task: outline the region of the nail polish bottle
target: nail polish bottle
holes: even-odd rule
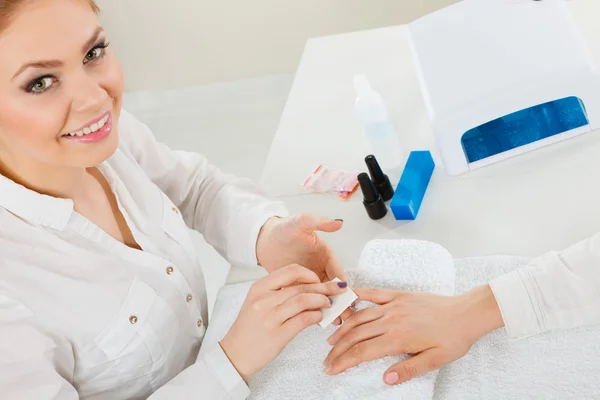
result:
[[[376,189],[381,196],[384,202],[391,200],[394,194],[394,189],[392,185],[388,176],[384,174],[375,156],[373,155],[368,155],[365,159],[370,175],[372,181]]]
[[[363,203],[369,217],[374,220],[378,220],[384,217],[387,213],[387,208],[381,196],[373,184],[367,173],[362,173],[358,175],[358,179],[363,195]]]

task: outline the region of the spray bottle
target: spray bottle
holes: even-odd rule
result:
[[[357,115],[363,126],[364,133],[371,146],[372,154],[374,154],[383,168],[388,169],[394,169],[400,166],[402,157],[402,153],[398,136],[390,118],[388,110],[380,94],[373,90],[365,75],[357,75],[354,79],[354,84],[357,96],[355,107]]]

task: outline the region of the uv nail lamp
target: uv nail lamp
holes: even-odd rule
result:
[[[464,0],[408,24],[408,32],[423,95],[445,169],[449,175],[458,175],[599,128],[600,120],[600,77],[583,39],[564,0]]]

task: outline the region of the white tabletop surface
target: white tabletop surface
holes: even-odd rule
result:
[[[434,241],[444,246],[456,257],[508,254],[536,256],[552,250],[560,250],[600,231],[600,131],[593,132],[457,177],[447,177],[439,161],[405,33],[405,27],[400,26],[313,39],[308,42],[277,132],[272,145],[260,183],[271,194],[284,201],[292,212],[310,212],[345,220],[343,231],[325,236],[345,266],[355,265],[366,242],[379,238],[410,238]],[[363,160],[369,151],[354,111],[355,95],[351,78],[358,73],[366,73],[375,90],[380,92],[388,106],[406,152],[423,149],[431,150],[438,163],[417,219],[413,221],[396,221],[391,212],[381,221],[370,221],[363,207],[360,192],[346,202],[328,195],[306,193],[301,184],[317,165],[322,164],[351,169],[366,170]],[[596,61],[600,67],[600,29],[594,16],[600,16],[600,5],[594,0],[572,0],[569,4]],[[234,269],[228,281],[236,282],[257,276]],[[396,184],[401,171],[390,171],[390,178]]]

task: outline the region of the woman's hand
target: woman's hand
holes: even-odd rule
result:
[[[384,380],[387,384],[392,385],[407,381],[417,376],[440,368],[466,355],[475,341],[485,334],[503,326],[502,316],[490,287],[487,285],[477,288],[461,296],[451,297],[425,293],[405,293],[374,289],[353,289],[361,300],[369,301],[380,305],[362,310],[354,314],[328,340],[334,347],[325,361],[326,374],[335,375],[362,362],[377,359],[389,355],[410,354],[412,357],[389,368],[384,375]]]
[[[270,272],[287,265],[299,264],[316,273],[322,283],[337,278],[343,281],[347,280],[343,269],[333,251],[317,233],[317,231],[330,232],[335,232],[341,229],[344,221],[338,220],[333,220],[309,214],[301,214],[295,216],[283,218],[272,218],[267,221],[260,232],[257,242],[257,256],[259,264]]]
[[[251,376],[275,359],[288,343],[307,327],[317,324],[322,320],[321,308],[331,308],[330,296],[339,295],[345,291],[346,287],[335,282],[322,283],[315,273],[297,264],[279,269],[253,284],[237,319],[221,343],[223,350],[245,381],[249,380]]]
[[[272,218],[263,226],[257,241],[257,256],[259,264],[268,271],[272,272],[284,266],[292,264],[299,264],[313,271],[318,277],[321,282],[326,282],[337,278],[345,282],[347,279],[344,271],[334,252],[318,234],[317,231],[328,232],[335,232],[342,228],[343,220],[333,220],[310,214],[302,214],[285,218]],[[353,313],[349,308],[333,324],[338,325]]]

